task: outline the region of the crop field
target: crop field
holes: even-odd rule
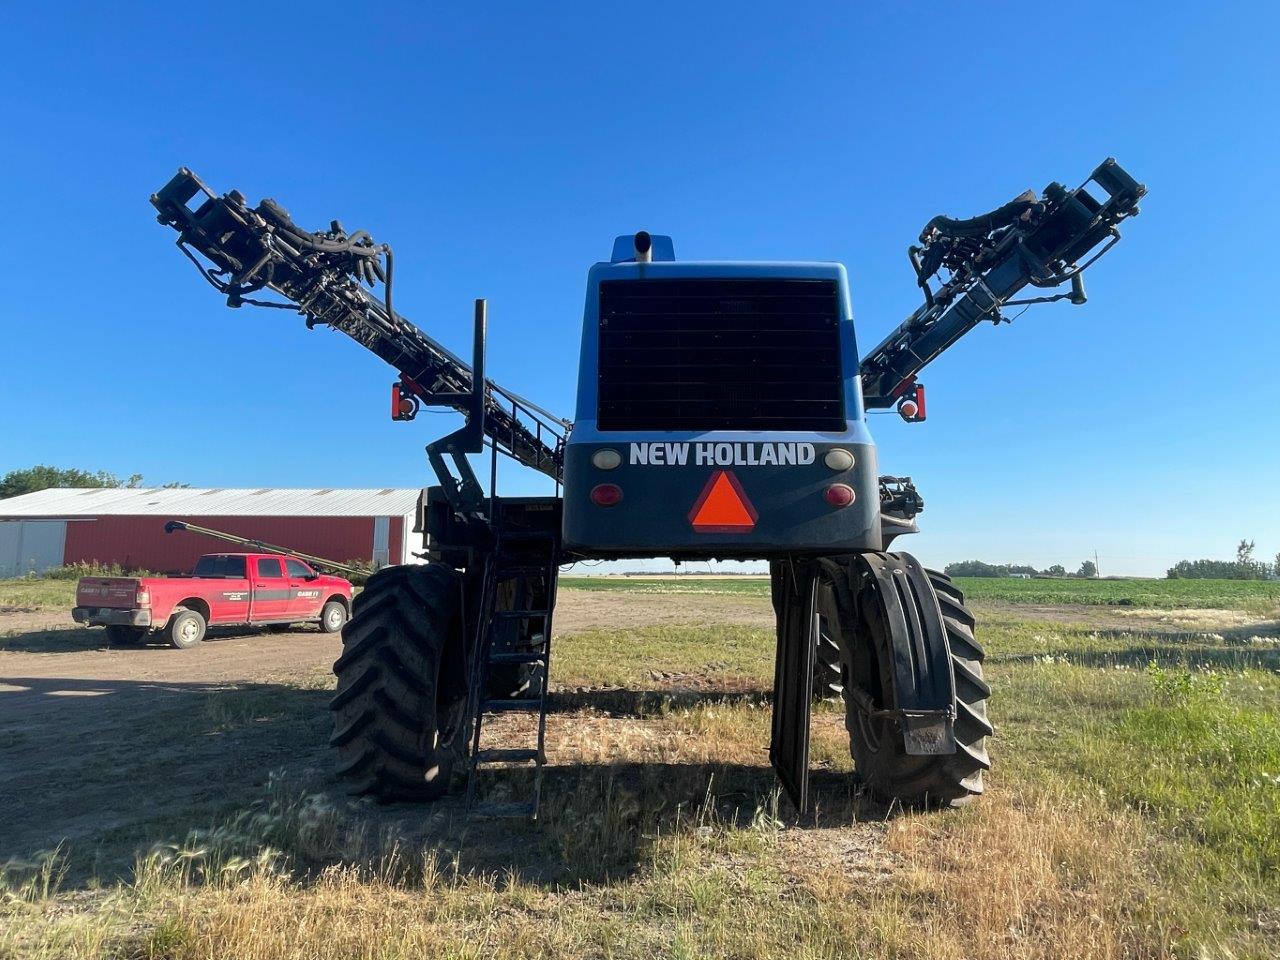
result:
[[[454,798],[432,807],[381,806],[345,797],[329,771],[327,702],[337,642],[316,632],[219,637],[195,650],[103,649],[100,636],[66,623],[66,587],[0,582],[0,895],[0,957],[276,958],[541,957],[907,958],[913,960],[1037,958],[1269,958],[1280,954],[1280,601],[1279,585],[1208,581],[964,581],[978,613],[997,732],[987,793],[965,809],[929,814],[886,807],[861,794],[853,778],[840,706],[818,704],[812,728],[816,813],[800,817],[779,794],[767,762],[773,640],[766,580],[565,578],[557,618],[544,816],[538,824],[468,821]]]
[[[1010,603],[1051,605],[1074,604],[1169,609],[1189,608],[1196,609],[1230,608],[1266,613],[1280,607],[1280,581],[1259,581],[1123,579],[1118,580],[979,578],[962,577],[955,580],[970,600],[997,600]],[[675,576],[671,577],[569,577],[562,579],[563,585],[582,590],[629,590],[643,593],[690,594],[725,593],[769,597],[768,578]]]

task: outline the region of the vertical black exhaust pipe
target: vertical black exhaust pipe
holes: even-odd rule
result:
[[[635,261],[639,263],[648,263],[652,261],[652,239],[650,234],[645,231],[640,231],[635,234],[634,242],[635,256]]]

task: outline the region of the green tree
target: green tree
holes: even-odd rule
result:
[[[1202,559],[1180,561],[1167,571],[1168,579],[1213,579],[1236,580],[1256,580],[1265,579],[1268,573],[1268,564],[1254,561],[1236,561]]]
[[[1273,572],[1276,577],[1280,579],[1280,552],[1277,552],[1273,565]]]
[[[1253,561],[1253,555],[1256,545],[1255,541],[1242,539],[1237,546],[1237,563],[1243,566],[1250,565]]]
[[[26,469],[12,470],[0,480],[0,500],[54,487],[94,488],[100,487],[135,488],[141,485],[143,477],[136,473],[123,481],[115,475],[106,471],[91,472],[73,468],[67,469],[41,465]]]
[[[948,563],[943,570],[948,576],[979,577],[1002,577],[1007,576],[1009,569],[1007,565],[994,565],[978,560],[971,560]]]
[[[1097,568],[1095,564],[1092,560],[1085,560],[1081,565],[1075,576],[1085,578],[1095,578],[1097,575]]]
[[[1064,577],[1068,574],[1066,570],[1060,563],[1052,565],[1044,571],[1048,576],[1057,577]]]

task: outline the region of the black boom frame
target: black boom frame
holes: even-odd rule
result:
[[[307,231],[297,226],[285,208],[269,198],[252,208],[237,190],[219,197],[185,167],[150,198],[161,222],[179,231],[178,245],[233,308],[245,304],[294,310],[304,316],[309,329],[321,324],[342,332],[392,366],[400,374],[392,395],[407,406],[393,412],[397,419],[411,419],[419,404],[452,407],[467,416],[466,425],[427,448],[446,495],[460,506],[475,506],[481,497],[480,488],[465,458],[486,446],[558,481],[562,472],[562,444],[569,423],[485,378],[483,360],[488,314],[483,300],[476,303],[473,365],[469,365],[395,311],[392,304],[394,257],[390,246],[376,243],[365,230],[348,233],[336,219],[326,231]],[[262,300],[252,296],[266,289],[276,293],[288,302]],[[375,298],[368,289],[383,284],[383,298]],[[449,471],[445,458],[449,456],[458,476]],[[203,264],[192,251],[201,255],[211,266]]]
[[[1139,212],[1138,202],[1147,190],[1109,157],[1074,191],[1054,182],[1038,198],[1031,190],[987,215],[959,221],[941,215],[930,220],[908,253],[926,302],[861,359],[859,368],[865,403],[871,409],[890,407],[913,388],[918,372],[983,320],[1002,321],[1001,307],[1069,299],[1076,304],[1085,302],[1082,273],[1121,239],[1116,225]],[[1052,288],[1071,283],[1071,292],[1022,300],[1010,299],[1025,287]],[[930,287],[930,278],[947,273],[937,291]],[[1106,197],[1100,201],[1090,189]]]

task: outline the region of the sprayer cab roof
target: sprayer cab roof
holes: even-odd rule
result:
[[[610,261],[595,264],[593,272],[601,268],[636,266],[652,268],[661,275],[673,275],[665,272],[678,266],[681,273],[691,276],[749,276],[755,274],[763,276],[776,276],[785,275],[846,280],[846,271],[842,264],[832,261],[756,261],[676,260],[673,239],[667,235],[652,235],[640,230],[635,234],[619,235],[614,239]],[[639,277],[645,274],[629,272],[617,275]]]

